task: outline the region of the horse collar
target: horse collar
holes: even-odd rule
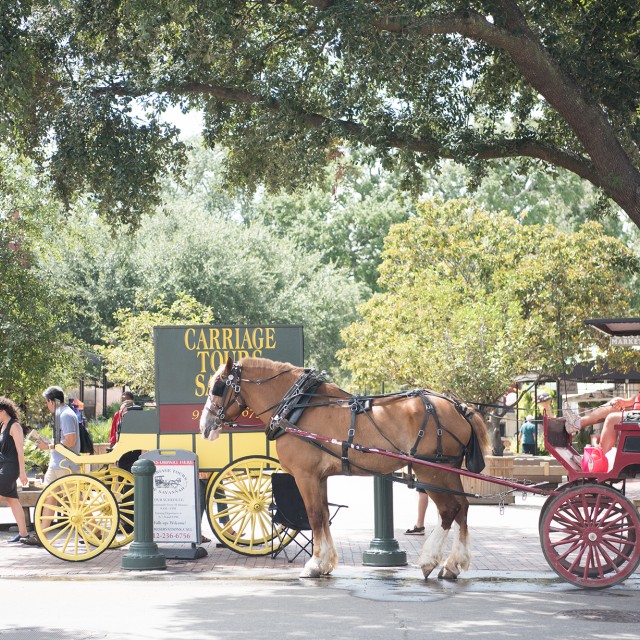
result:
[[[307,407],[309,402],[316,392],[319,386],[325,382],[324,372],[318,374],[315,369],[305,369],[303,373],[287,392],[276,408],[265,430],[268,440],[274,440],[286,432],[285,424],[296,426],[295,425]]]

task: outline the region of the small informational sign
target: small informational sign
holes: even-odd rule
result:
[[[610,342],[612,346],[640,346],[640,336],[611,336]]]
[[[140,456],[154,462],[156,469],[153,479],[153,541],[158,544],[177,543],[199,543],[201,521],[199,503],[199,490],[197,457],[195,453],[185,450],[153,450]]]

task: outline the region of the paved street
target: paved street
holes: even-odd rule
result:
[[[0,551],[1,640],[88,640],[181,639],[254,638],[405,640],[424,638],[513,638],[528,637],[578,640],[608,638],[635,639],[640,618],[640,574],[615,587],[599,591],[577,589],[558,578],[548,567],[541,551],[537,527],[542,497],[520,497],[501,514],[498,505],[472,505],[469,517],[474,546],[473,566],[455,582],[423,579],[416,560],[425,537],[404,535],[404,530],[415,523],[416,492],[394,486],[395,534],[401,549],[407,552],[408,566],[380,568],[362,566],[362,556],[373,536],[373,481],[369,478],[335,478],[330,482],[330,500],[350,505],[335,521],[334,535],[342,562],[331,577],[315,580],[298,578],[304,560],[288,564],[284,558],[246,557],[207,543],[208,556],[197,561],[167,560],[166,571],[125,571],[120,568],[124,550],[109,550],[93,560],[77,563],[61,561],[42,549],[3,544]],[[427,530],[437,519],[432,504],[427,511]]]

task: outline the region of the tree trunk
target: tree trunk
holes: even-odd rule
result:
[[[492,454],[495,456],[502,456],[504,451],[504,446],[502,439],[500,427],[501,421],[501,416],[494,414],[490,414],[489,419],[489,423],[490,439],[492,447]]]

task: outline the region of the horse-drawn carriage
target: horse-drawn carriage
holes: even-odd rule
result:
[[[196,453],[200,475],[206,475],[205,509],[211,528],[219,540],[234,551],[247,555],[268,555],[291,540],[273,528],[268,510],[271,503],[271,475],[281,469],[273,444],[264,438],[264,425],[249,409],[245,410],[233,429],[224,429],[216,443],[201,438],[198,426],[208,378],[218,364],[229,356],[268,355],[303,363],[303,335],[301,326],[235,327],[192,326],[180,327],[156,327],[154,333],[156,368],[156,409],[126,412],[122,420],[119,440],[110,452],[95,455],[77,454],[57,444],[63,454],[79,467],[79,471],[63,477],[45,487],[35,507],[34,520],[37,535],[47,551],[60,558],[71,561],[89,560],[107,549],[124,546],[133,540],[134,481],[131,473],[117,466],[118,460],[125,454],[136,451],[165,451],[186,450]]]
[[[309,578],[331,573],[338,560],[329,529],[326,478],[335,474],[390,475],[394,471],[409,464],[416,478],[415,486],[426,489],[439,511],[440,523],[426,541],[419,560],[425,578],[441,563],[447,535],[454,528],[453,548],[441,567],[439,578],[456,578],[470,563],[467,524],[468,501],[461,482],[462,474],[506,486],[509,491],[523,491],[549,496],[541,511],[539,526],[543,553],[552,569],[566,580],[580,587],[604,588],[630,577],[640,562],[640,522],[636,508],[624,495],[625,481],[640,472],[640,422],[623,421],[618,425],[619,445],[611,470],[598,472],[581,469],[582,456],[573,448],[563,420],[544,417],[546,447],[567,470],[568,482],[554,489],[540,485],[528,485],[508,479],[482,476],[472,470],[477,451],[487,444],[487,436],[483,420],[471,408],[425,389],[379,396],[351,396],[310,371],[260,359],[244,359],[237,363],[230,361],[210,380],[209,394],[200,425],[205,437],[232,423],[246,405],[268,418],[267,435],[275,441],[280,462],[296,479],[306,507],[313,532],[314,550],[301,575]],[[460,468],[464,458],[468,469]]]
[[[580,455],[572,446],[562,420],[545,418],[546,447],[567,470],[568,482],[556,488],[479,475],[478,454],[488,443],[485,423],[478,413],[461,403],[425,389],[375,396],[354,396],[336,387],[314,371],[260,357],[231,357],[218,367],[201,396],[207,395],[206,405],[172,404],[160,405],[160,428],[150,412],[135,412],[136,422],[124,423],[120,442],[112,453],[94,457],[68,456],[79,463],[102,465],[96,473],[68,475],[46,488],[36,508],[36,528],[48,551],[70,560],[90,559],[110,546],[126,544],[131,538],[133,507],[131,478],[112,465],[124,451],[139,449],[188,449],[197,453],[200,468],[213,471],[206,492],[207,513],[214,533],[224,544],[241,553],[266,555],[289,540],[275,532],[267,510],[271,501],[271,475],[283,468],[294,476],[304,501],[313,533],[313,553],[301,574],[311,578],[331,573],[338,560],[329,527],[327,480],[331,475],[381,475],[398,481],[393,472],[408,466],[411,472],[410,486],[427,489],[438,510],[441,521],[426,541],[418,562],[426,578],[441,564],[448,532],[454,528],[453,546],[438,575],[443,578],[456,578],[471,562],[467,525],[468,501],[461,482],[462,474],[488,480],[513,491],[524,491],[549,496],[541,511],[539,528],[543,553],[552,569],[566,580],[581,587],[600,588],[616,584],[632,574],[640,561],[640,522],[634,505],[624,496],[625,482],[640,471],[640,423],[623,421],[617,428],[621,439],[612,468],[606,472],[582,471]],[[239,426],[248,414],[259,416],[266,425],[267,439],[262,428]],[[190,411],[191,425],[176,433],[177,416]],[[46,512],[47,496],[56,500],[55,513]],[[167,399],[157,368],[158,393]],[[171,432],[163,431],[163,424],[173,424]],[[196,378],[196,386],[204,384],[204,376]],[[175,348],[168,355],[175,362]]]

